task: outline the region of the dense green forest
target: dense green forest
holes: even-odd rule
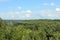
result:
[[[0,18],[0,40],[60,40],[60,20],[1,20]]]

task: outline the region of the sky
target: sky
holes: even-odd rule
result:
[[[60,0],[0,0],[0,16],[2,19],[13,20],[23,20],[36,19],[60,19]]]

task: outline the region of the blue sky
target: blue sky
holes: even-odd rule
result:
[[[13,19],[20,20],[33,19],[60,19],[60,0],[0,0],[0,17],[3,19],[10,19],[15,20]]]

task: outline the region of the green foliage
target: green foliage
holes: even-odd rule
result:
[[[60,21],[59,21],[55,20],[57,21],[53,20],[28,20],[22,21],[18,21],[14,20],[16,21],[13,21],[9,20],[11,21],[5,20],[4,21],[0,21],[2,22],[2,26],[0,28],[0,40],[50,40],[48,39],[53,40],[60,40]]]

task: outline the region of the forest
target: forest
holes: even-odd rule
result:
[[[0,40],[60,40],[60,20],[39,20],[41,19],[37,20],[4,20],[0,19]]]

